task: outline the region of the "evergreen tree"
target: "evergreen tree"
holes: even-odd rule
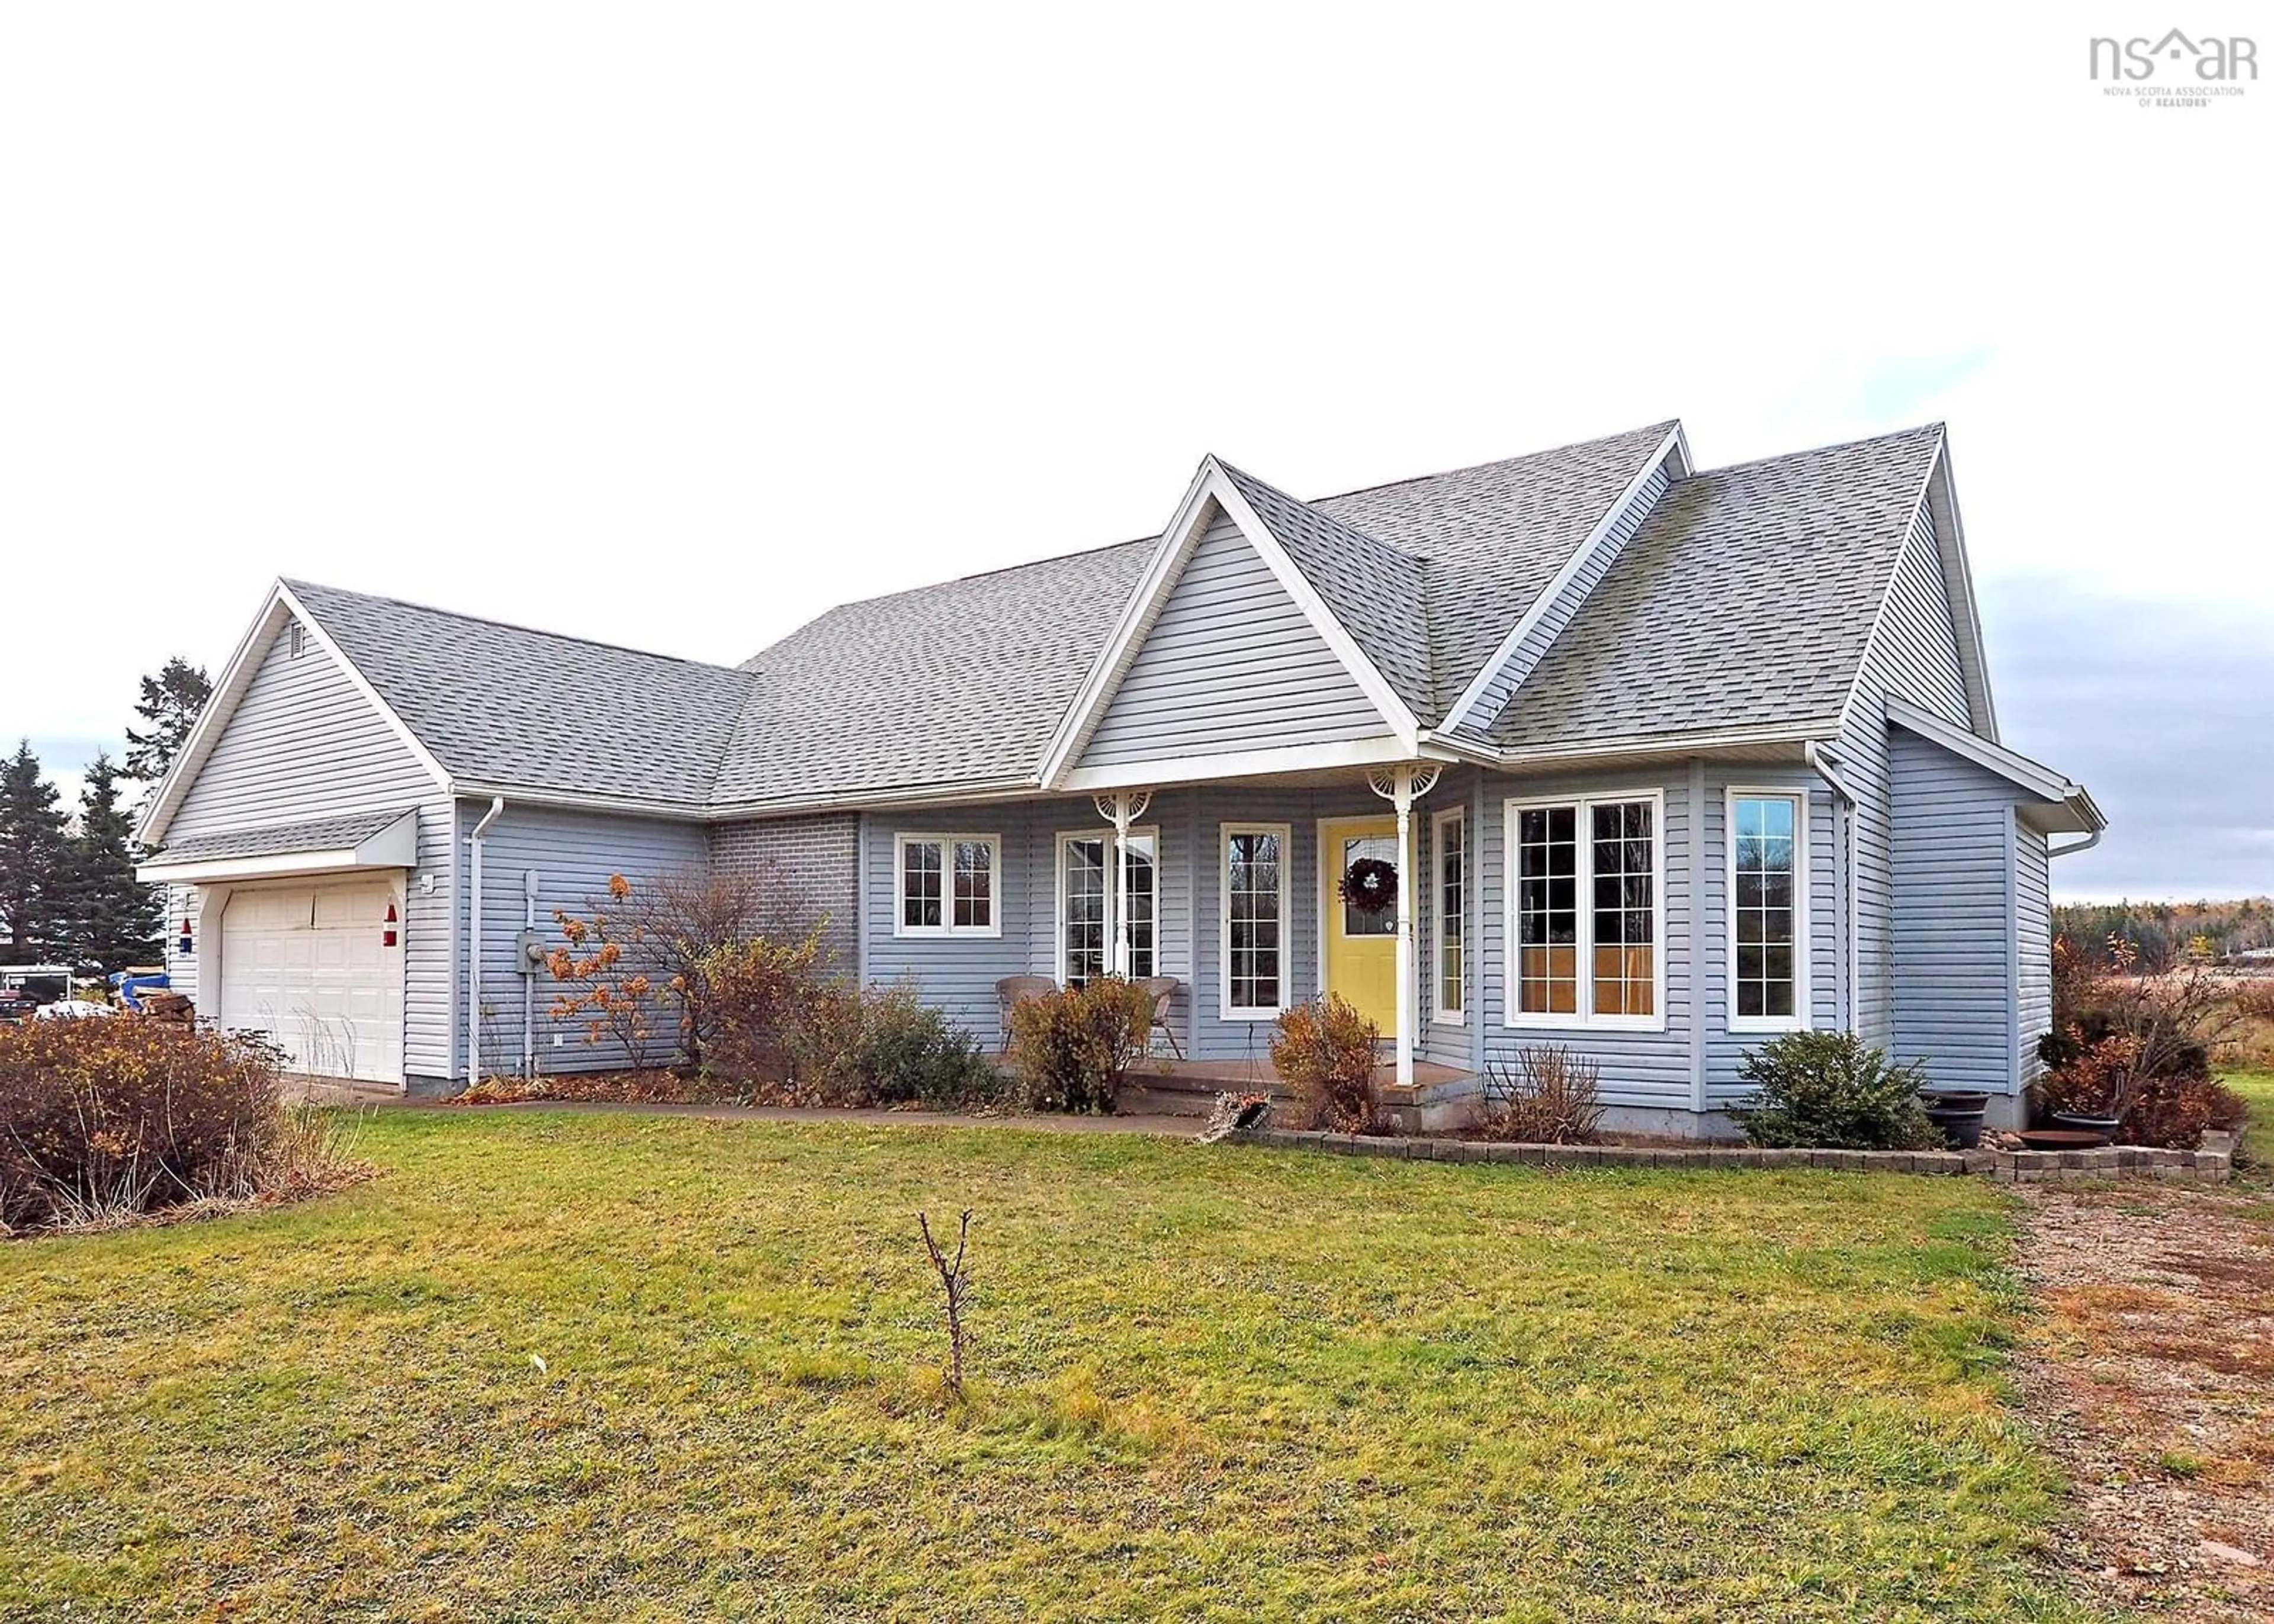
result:
[[[124,765],[124,777],[152,784],[163,778],[211,695],[211,684],[205,671],[177,656],[168,659],[156,677],[140,678],[140,698],[134,711],[151,725],[146,733],[127,728],[128,750]]]
[[[44,778],[38,758],[26,740],[0,769],[0,957],[11,963],[26,963],[45,957],[54,949],[58,905],[67,886],[68,840],[56,787]]]
[[[120,774],[106,754],[99,754],[87,771],[77,831],[72,840],[62,933],[76,966],[108,973],[132,965],[159,962],[162,898],[157,890],[136,879],[132,816],[120,806]]]

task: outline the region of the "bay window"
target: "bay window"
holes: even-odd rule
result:
[[[1505,1019],[1510,1026],[1662,1026],[1661,853],[1662,794],[1651,793],[1508,803],[1510,962]]]

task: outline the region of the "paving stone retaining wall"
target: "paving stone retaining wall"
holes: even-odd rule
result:
[[[1662,1168],[1691,1169],[1806,1168],[1934,1176],[1978,1175],[2003,1183],[2075,1183],[2123,1178],[2219,1184],[2232,1177],[2231,1148],[2186,1151],[2119,1147],[2086,1150],[1894,1152],[1701,1146],[1675,1148],[1518,1144],[1421,1137],[1367,1136],[1265,1127],[1234,1132],[1231,1142],[1394,1159],[1531,1165],[1555,1168]]]

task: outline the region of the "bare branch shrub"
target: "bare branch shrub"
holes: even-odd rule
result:
[[[964,1395],[965,1356],[968,1338],[963,1315],[969,1282],[964,1267],[972,1211],[965,1208],[960,1216],[957,1250],[952,1260],[946,1258],[930,1229],[926,1214],[918,1213],[920,1229],[930,1266],[938,1277],[944,1295],[950,1347],[950,1363],[947,1373],[948,1386],[959,1402]]]
[[[1373,1082],[1379,1027],[1339,995],[1331,994],[1291,1007],[1279,1016],[1269,1051],[1275,1071],[1294,1094],[1302,1126],[1343,1132],[1367,1132],[1376,1128],[1377,1106]]]
[[[1483,1100],[1469,1131],[1483,1139],[1532,1144],[1585,1144],[1596,1142],[1605,1109],[1599,1096],[1599,1064],[1561,1046],[1534,1046],[1517,1050],[1512,1063],[1488,1060],[1482,1079]]]

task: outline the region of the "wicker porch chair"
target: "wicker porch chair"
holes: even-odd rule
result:
[[[1016,974],[1001,978],[994,984],[998,1002],[998,1022],[1000,1033],[998,1053],[1007,1053],[1011,1043],[1013,1011],[1019,1003],[1058,991],[1058,984],[1051,977],[1035,974]]]
[[[1173,997],[1182,984],[1178,978],[1169,976],[1155,976],[1143,979],[1139,984],[1153,1001],[1151,1029],[1161,1033],[1166,1039],[1177,1060],[1182,1062],[1185,1058],[1170,1021],[1170,1011]]]

